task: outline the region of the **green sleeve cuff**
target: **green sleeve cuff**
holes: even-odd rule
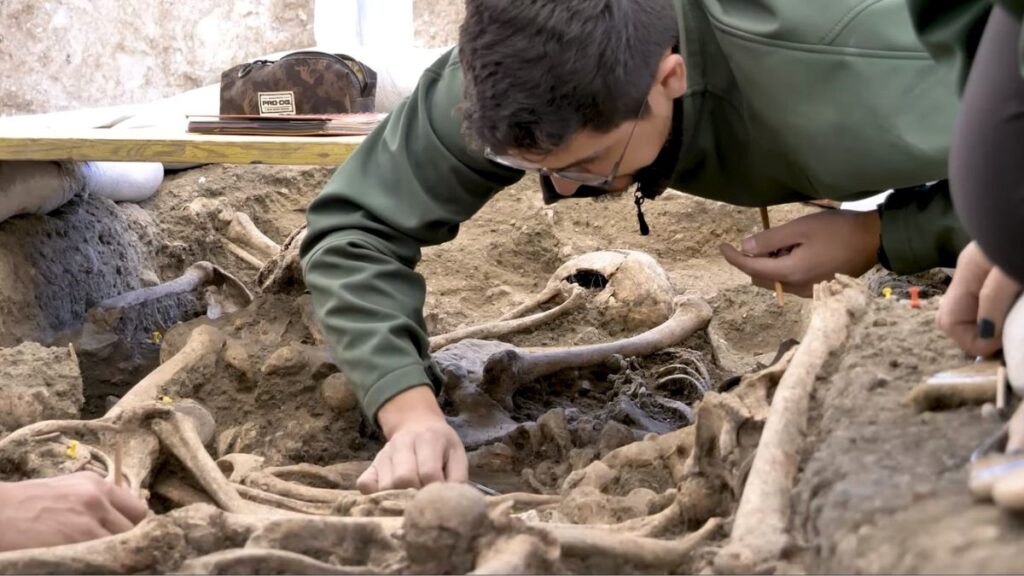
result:
[[[882,256],[880,260],[884,266],[898,274],[911,274],[938,267],[955,267],[958,255],[970,240],[960,224],[952,205],[947,181],[941,181],[936,184],[898,190],[888,197],[880,212]]]
[[[418,364],[402,368],[389,374],[370,387],[360,403],[369,420],[374,426],[378,426],[376,417],[380,408],[394,397],[403,392],[421,386],[429,386],[434,390],[435,394],[440,393],[436,378],[432,378],[426,366]]]
[[[886,268],[898,274],[912,274],[936,266],[930,263],[934,260],[926,251],[921,249],[921,244],[915,245],[913,232],[915,227],[914,213],[908,210],[895,210],[883,208],[879,211],[881,219],[881,245],[883,254],[880,258],[880,263]]]

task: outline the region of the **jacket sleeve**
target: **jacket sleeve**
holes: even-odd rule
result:
[[[308,232],[301,249],[304,274],[318,320],[338,362],[370,420],[375,423],[378,409],[396,394],[421,385],[432,385],[437,392],[439,381],[430,359],[423,313],[425,281],[414,269],[421,257],[421,247],[446,242],[456,237],[460,224],[480,209],[499,189],[517,181],[523,174],[494,165],[465,143],[455,109],[462,99],[463,81],[457,54],[453,49],[424,73],[414,93],[375,130],[335,174],[307,212]]]
[[[899,274],[910,274],[937,267],[955,267],[958,255],[970,240],[960,223],[953,208],[947,180],[931,186],[922,186],[898,190],[889,196],[881,209],[883,266]]]

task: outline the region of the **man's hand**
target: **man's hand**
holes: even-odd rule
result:
[[[128,531],[147,516],[148,508],[146,503],[126,489],[117,487],[92,472],[81,472],[67,476],[10,483],[0,483],[0,551],[53,546],[92,540]]]
[[[396,396],[379,410],[377,418],[388,442],[378,454],[370,467],[358,478],[357,487],[365,494],[385,490],[422,487],[435,482],[464,482],[468,480],[468,462],[465,450],[457,434],[448,424],[431,390],[425,386],[412,389]]]
[[[976,243],[972,242],[960,254],[952,282],[946,294],[942,299],[936,320],[939,328],[972,356],[991,356],[1001,348],[1002,331],[1005,319],[1021,290],[1021,285],[992,264]]]
[[[838,273],[858,277],[875,265],[880,241],[880,219],[877,212],[858,212],[839,210],[831,210],[806,216],[747,238],[742,241],[742,252],[727,244],[720,245],[720,250],[727,261],[751,277],[755,285],[772,290],[775,281],[781,282],[786,291],[803,296],[810,296],[815,283],[832,279]]]

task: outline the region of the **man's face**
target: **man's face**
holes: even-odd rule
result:
[[[566,197],[572,196],[582,186],[579,182],[559,177],[556,172],[583,173],[603,177],[611,175],[620,159],[616,176],[608,187],[609,191],[623,191],[634,183],[636,173],[654,162],[663,147],[671,129],[672,113],[671,101],[664,103],[656,103],[649,100],[647,106],[648,112],[641,118],[628,121],[608,133],[599,133],[588,130],[576,133],[566,144],[546,155],[523,153],[515,155],[524,161],[542,166],[555,173],[550,178],[557,193]]]

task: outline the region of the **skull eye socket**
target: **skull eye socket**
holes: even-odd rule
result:
[[[586,289],[593,290],[603,290],[609,283],[609,278],[595,270],[585,269],[581,269],[567,278],[566,281],[580,286]]]

